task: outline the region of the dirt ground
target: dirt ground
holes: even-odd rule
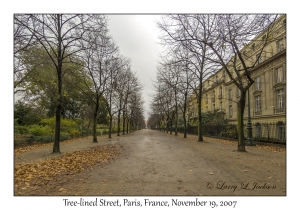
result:
[[[14,167],[24,164],[38,163],[53,158],[62,158],[67,154],[85,150],[103,145],[114,145],[117,151],[115,156],[105,163],[93,165],[92,169],[86,169],[74,174],[63,173],[56,175],[55,179],[48,181],[46,185],[25,189],[15,188],[15,195],[67,195],[88,196],[117,195],[121,196],[128,195],[139,196],[144,195],[149,196],[154,195],[167,196],[188,195],[202,195],[207,196],[220,195],[224,196],[249,195],[257,196],[264,195],[270,196],[275,195],[286,196],[286,150],[281,148],[258,146],[246,147],[247,152],[237,152],[237,143],[220,139],[204,138],[204,142],[197,142],[196,136],[189,135],[185,140],[182,134],[176,136],[153,130],[144,129],[139,131],[118,137],[114,134],[112,140],[105,136],[99,137],[98,143],[93,143],[91,137],[72,141],[61,144],[61,154],[51,154],[52,145],[37,148],[20,153],[15,153]],[[34,186],[33,182],[27,185]]]

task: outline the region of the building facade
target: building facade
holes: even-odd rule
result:
[[[275,23],[275,29],[267,38],[265,33],[260,34],[255,40],[261,40],[270,38],[271,42],[265,46],[260,56],[262,46],[253,41],[247,44],[241,51],[243,56],[247,57],[247,62],[253,62],[259,57],[257,65],[252,69],[250,74],[254,82],[248,91],[250,101],[248,101],[248,95],[246,95],[246,105],[244,113],[244,123],[247,124],[248,114],[250,108],[250,115],[253,127],[253,136],[264,135],[264,125],[275,124],[277,131],[272,135],[277,135],[276,139],[285,137],[286,111],[286,52],[286,16],[282,15]],[[224,112],[226,117],[231,124],[237,124],[237,112],[238,108],[237,103],[240,97],[240,91],[226,73],[222,68],[203,82],[202,109],[202,113],[210,111],[217,110]],[[190,110],[193,110],[193,103],[191,103]],[[196,117],[191,116],[190,121]]]

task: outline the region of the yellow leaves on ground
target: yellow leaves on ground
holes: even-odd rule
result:
[[[18,191],[19,189],[24,190],[30,187],[37,187],[46,185],[50,181],[55,180],[58,175],[72,175],[80,172],[86,169],[90,168],[94,165],[99,164],[106,163],[120,153],[119,149],[121,145],[116,144],[114,145],[106,145],[96,146],[86,150],[67,153],[62,157],[45,160],[33,163],[25,164],[16,164],[14,170],[14,180],[15,190]],[[63,191],[63,187],[59,190]]]

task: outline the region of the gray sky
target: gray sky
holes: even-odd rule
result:
[[[139,79],[144,86],[143,97],[145,102],[144,107],[145,111],[144,116],[147,121],[148,116],[150,99],[150,95],[153,90],[153,86],[152,81],[155,80],[156,74],[157,62],[159,59],[159,55],[162,50],[162,46],[158,43],[159,30],[156,26],[155,21],[160,19],[160,15],[107,15],[109,20],[108,25],[111,35],[119,48],[122,55],[131,59],[131,68],[133,72],[136,72]]]

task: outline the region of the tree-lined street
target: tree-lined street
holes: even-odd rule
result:
[[[34,179],[23,189],[15,189],[15,195],[88,195],[92,196],[103,195],[173,195],[225,195],[229,196],[242,195],[286,195],[286,153],[284,148],[269,146],[259,146],[247,148],[248,153],[241,153],[236,151],[236,142],[204,137],[204,142],[197,142],[197,136],[190,135],[185,138],[147,129],[125,135],[115,136],[111,139],[104,137],[98,137],[99,143],[95,145],[91,142],[92,137],[67,142],[61,145],[64,152],[60,154],[51,154],[51,146],[40,147],[15,155],[15,166],[25,163],[34,163],[38,162],[42,165],[46,158],[56,158],[63,159],[65,155],[80,151],[84,151],[92,147],[104,146],[108,149],[114,145],[108,161],[103,164],[95,162],[91,169],[84,169],[79,172],[67,174],[61,173],[48,180],[46,185],[41,186],[33,184]]]

